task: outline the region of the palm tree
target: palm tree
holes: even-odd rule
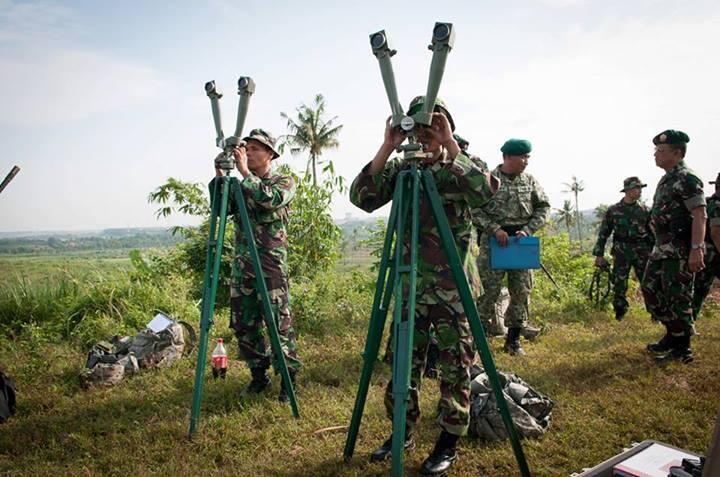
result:
[[[568,237],[570,237],[571,229],[571,225],[574,223],[575,217],[571,202],[569,200],[565,200],[562,209],[554,209],[559,213],[555,221],[557,223],[564,222],[568,233]]]
[[[314,99],[314,103],[311,107],[303,103],[296,109],[297,119],[290,118],[286,113],[281,112],[281,117],[287,120],[288,134],[282,137],[280,147],[281,151],[285,146],[289,146],[292,154],[296,155],[303,151],[309,151],[309,157],[306,170],[312,169],[313,185],[317,186],[317,175],[316,166],[323,151],[330,148],[335,148],[339,147],[338,135],[343,126],[333,124],[337,117],[328,120],[324,120],[325,106],[325,100],[321,94],[317,94]]]
[[[581,219],[578,200],[578,194],[584,190],[584,183],[576,178],[573,174],[571,183],[564,183],[562,184],[568,188],[562,192],[569,193],[573,193],[575,197],[575,203],[576,223],[580,248],[580,252],[582,249]]]

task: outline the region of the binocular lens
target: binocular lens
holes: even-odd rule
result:
[[[248,78],[246,77],[240,77],[238,81],[238,87],[242,89],[247,87],[248,83]]]
[[[372,48],[377,49],[381,48],[385,45],[386,41],[386,40],[385,36],[381,33],[377,33],[372,36],[371,40],[371,44]]]
[[[206,93],[210,93],[214,91],[215,89],[215,83],[214,81],[210,81],[205,84],[205,89]]]
[[[450,29],[448,25],[444,23],[440,23],[435,26],[433,32],[433,36],[435,40],[440,41],[447,39],[450,33]]]

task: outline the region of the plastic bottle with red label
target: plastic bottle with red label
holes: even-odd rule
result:
[[[219,377],[224,380],[226,375],[228,364],[228,359],[226,351],[223,342],[223,338],[217,338],[217,344],[212,354],[212,373],[214,378],[216,379]]]

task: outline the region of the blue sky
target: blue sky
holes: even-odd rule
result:
[[[169,177],[206,183],[213,175],[214,131],[203,83],[214,78],[225,95],[223,106],[226,135],[234,123],[237,101],[235,86],[238,75],[251,75],[257,84],[246,126],[264,127],[279,135],[286,131],[280,112],[292,113],[301,102],[309,103],[317,92],[326,96],[328,111],[344,124],[339,149],[326,154],[349,180],[377,151],[389,110],[376,60],[370,52],[368,34],[385,28],[398,54],[393,58],[399,93],[403,104],[425,90],[431,53],[426,49],[435,20],[454,22],[457,34],[440,94],[448,103],[461,134],[471,140],[470,150],[495,166],[501,159],[498,147],[509,137],[528,137],[534,144],[529,171],[541,181],[556,208],[569,196],[561,191],[573,174],[585,182],[580,208],[618,201],[623,177],[636,174],[649,183],[647,200],[663,172],[653,165],[651,137],[667,128],[683,129],[691,136],[687,161],[708,182],[720,171],[719,144],[713,141],[720,124],[720,66],[716,62],[720,33],[720,3],[709,1],[638,0],[634,1],[548,0],[489,2],[443,2],[442,10],[430,2],[235,2],[220,0],[204,2],[0,1],[0,176],[17,163],[23,170],[0,196],[0,231],[35,230],[76,230],[114,227],[166,225],[189,222],[182,217],[156,221],[147,194]],[[335,198],[334,216],[365,216],[343,197]],[[303,170],[305,158],[288,156],[279,160]]]

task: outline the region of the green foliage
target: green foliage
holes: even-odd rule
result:
[[[206,189],[199,183],[194,183],[182,181],[169,176],[166,182],[150,193],[148,197],[148,202],[162,205],[156,212],[156,217],[167,217],[175,213],[179,213],[192,216],[201,217],[205,217],[209,216],[210,210],[209,200],[205,197]],[[172,229],[174,233],[182,233],[183,235],[192,233],[192,228],[177,226]]]
[[[384,242],[387,230],[387,221],[383,218],[377,218],[373,226],[369,227],[369,237],[366,239],[360,242],[362,246],[367,247],[370,251],[371,256],[375,259],[371,269],[376,271],[379,267],[383,249]]]

